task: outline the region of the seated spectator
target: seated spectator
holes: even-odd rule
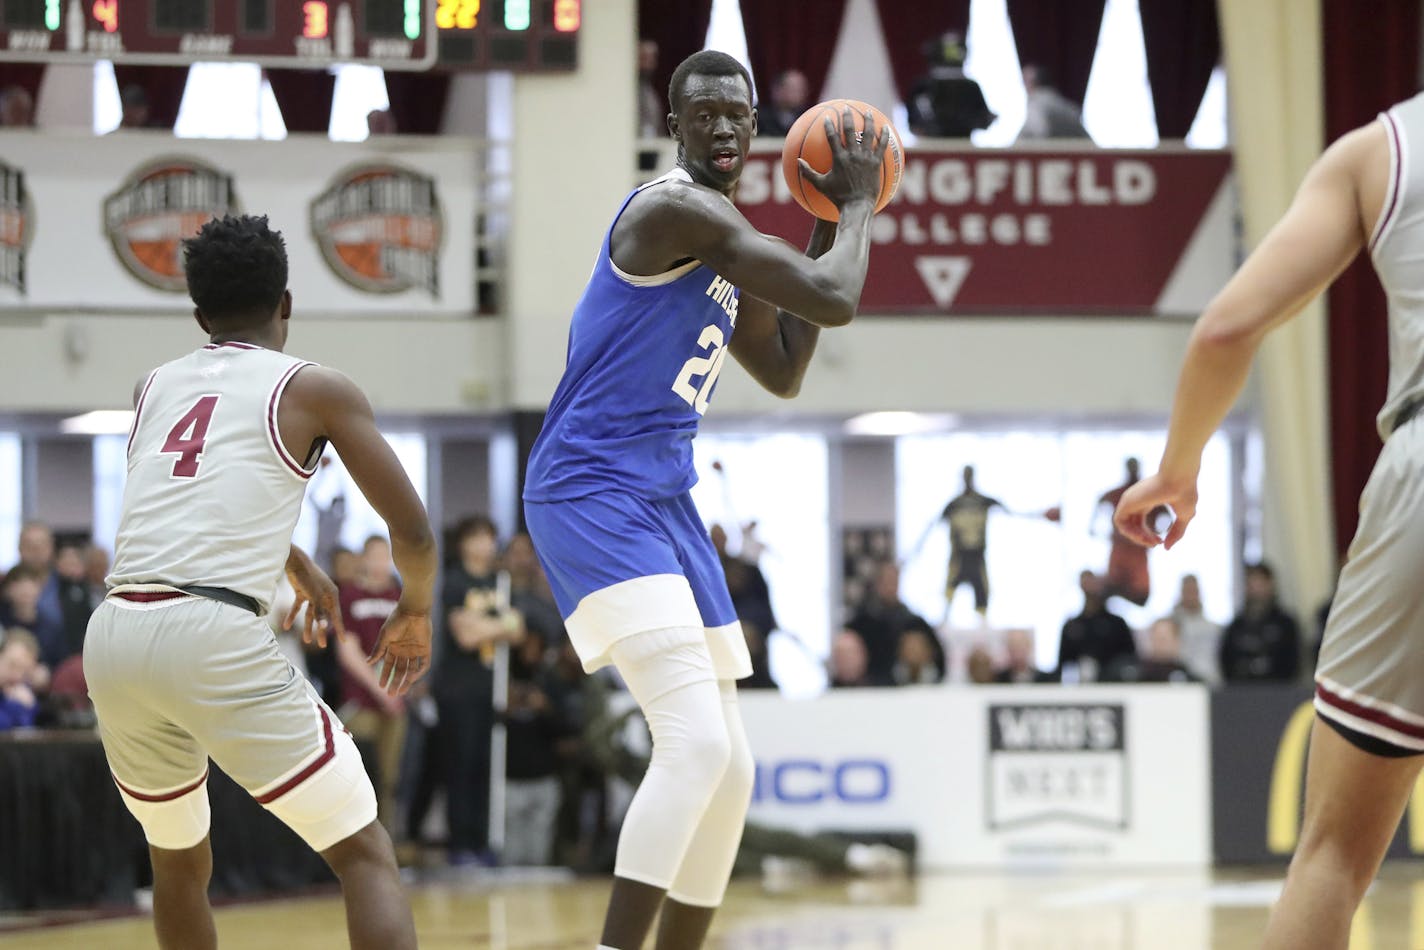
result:
[[[659,59],[659,45],[656,41],[644,39],[638,43],[638,135],[642,138],[666,137],[668,133],[667,124],[668,109],[665,97],[656,87],[654,79]]]
[[[1025,122],[1018,136],[1019,140],[1054,139],[1079,139],[1090,138],[1081,120],[1081,106],[1071,101],[1054,87],[1046,70],[1041,66],[1030,64],[1023,67],[1022,76],[1027,97]]]
[[[390,545],[384,537],[372,536],[364,544],[357,582],[340,587],[340,606],[348,637],[336,641],[336,655],[342,671],[342,695],[341,718],[354,737],[371,740],[376,746],[378,766],[377,796],[380,821],[389,830],[396,830],[396,791],[406,730],[405,704],[402,697],[390,695],[379,683],[381,668],[371,666],[365,659],[374,652],[383,626],[398,605],[402,588],[395,574]]]
[[[143,86],[136,84],[129,84],[122,89],[121,94],[122,113],[119,129],[138,129],[152,127],[151,109],[147,93]]]
[[[1007,684],[1048,683],[1056,682],[1055,674],[1037,669],[1034,660],[1034,645],[1031,631],[1023,629],[1010,629],[1006,635],[1007,665],[995,674],[994,682]]]
[[[751,659],[752,673],[750,677],[737,681],[738,689],[777,689],[777,684],[770,673],[769,658],[765,636],[753,623],[743,620],[741,626]]]
[[[0,730],[34,726],[38,704],[31,680],[39,667],[40,651],[37,639],[29,632],[20,628],[10,628],[0,643]]]
[[[917,685],[938,683],[943,680],[944,672],[935,662],[935,652],[931,642],[935,635],[919,629],[908,629],[901,634],[897,654],[897,661],[893,669],[893,680],[896,685]]]
[[[1180,650],[1182,662],[1197,680],[1212,686],[1221,685],[1219,655],[1222,632],[1222,627],[1203,616],[1199,581],[1195,575],[1188,574],[1182,577],[1178,603],[1171,614],[1180,632]]]
[[[32,601],[28,584],[18,595],[23,601],[23,616],[5,616],[4,606],[0,604],[0,626],[19,625],[30,631],[40,642],[41,660],[48,669],[54,669],[75,651],[66,634],[64,613],[59,590],[59,578],[54,569],[55,544],[52,530],[43,522],[31,521],[22,527],[18,543],[18,563],[15,570],[32,579],[39,585]]]
[[[729,594],[739,620],[751,623],[765,635],[778,629],[769,594],[769,587],[764,575],[756,563],[744,557],[734,556],[729,553],[727,546],[727,534],[721,525],[715,524],[709,529],[709,534],[721,562]]]
[[[28,90],[21,86],[13,85],[0,92],[0,125],[7,129],[24,128],[33,128],[35,124],[35,105],[34,98]]]
[[[1245,573],[1246,597],[1240,612],[1227,627],[1222,637],[1219,658],[1221,672],[1226,682],[1269,681],[1292,681],[1298,673],[1300,657],[1299,629],[1296,619],[1278,605],[1273,570],[1265,563],[1247,565]]]
[[[1084,605],[1080,614],[1065,623],[1061,631],[1058,678],[1065,682],[1092,682],[1100,678],[1099,674],[1112,663],[1136,657],[1136,646],[1131,630],[1124,619],[1108,610],[1105,578],[1090,571],[1080,573],[1080,587],[1084,596]]]
[[[795,69],[789,69],[777,76],[772,88],[770,102],[758,107],[758,121],[757,134],[762,135],[784,137],[793,125],[811,104],[809,100],[810,92],[808,80],[804,73]]]
[[[1169,616],[1155,621],[1149,629],[1145,656],[1120,658],[1104,670],[1102,680],[1113,682],[1173,683],[1197,682],[1196,678],[1182,661],[1180,629],[1175,619]]]
[[[384,136],[392,136],[398,134],[398,126],[393,112],[389,108],[369,110],[366,118],[368,131],[368,138],[374,138]]]
[[[853,631],[845,630],[836,635],[832,642],[829,665],[829,685],[834,688],[866,687],[891,685],[890,679],[874,680],[868,670],[868,654],[863,639]]]
[[[993,661],[988,651],[982,646],[976,646],[970,653],[966,659],[966,668],[969,681],[975,684],[990,684],[995,682],[995,675]]]
[[[81,545],[66,544],[59,547],[55,560],[55,581],[61,610],[66,656],[73,656],[81,653],[89,619],[93,611]]]
[[[988,107],[979,84],[964,73],[964,64],[968,54],[961,35],[951,32],[927,42],[924,49],[929,68],[927,74],[915,83],[910,92],[907,104],[910,129],[914,134],[928,137],[967,138],[971,132],[989,127],[998,117]]]
[[[110,568],[110,554],[103,548],[93,543],[86,545],[83,552],[85,583],[89,596],[91,611],[99,606],[107,595],[107,578]]]
[[[898,657],[900,640],[906,631],[917,630],[928,634],[935,665],[942,680],[946,667],[946,659],[943,647],[930,624],[910,610],[899,598],[899,569],[893,561],[885,560],[878,565],[871,591],[845,627],[862,638],[868,657],[867,677],[876,684],[893,683],[895,663]]]
[[[541,632],[532,628],[511,655],[508,703],[504,718],[507,738],[506,830],[503,864],[514,866],[541,866],[550,864],[561,798],[560,743],[571,732],[551,694],[557,687],[548,654],[548,644]]]

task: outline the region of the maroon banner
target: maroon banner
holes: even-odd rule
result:
[[[870,269],[862,300],[862,312],[889,314],[1148,314],[1192,311],[1201,307],[1229,276],[1234,246],[1233,215],[1222,204],[1232,160],[1226,152],[1029,151],[909,151],[898,195],[873,221]],[[755,153],[748,158],[736,203],[757,229],[804,243],[808,215],[793,200],[782,175],[778,153]]]

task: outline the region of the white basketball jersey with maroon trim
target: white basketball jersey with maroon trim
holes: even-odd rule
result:
[[[277,430],[277,405],[289,380],[308,362],[271,350],[240,343],[207,346],[154,370],[142,389],[129,439],[127,479],[110,585],[152,584],[221,586],[256,599],[267,610],[285,563],[305,490],[318,458],[307,469],[285,449]]]
[[[1421,276],[1424,265],[1424,93],[1394,106],[1381,115],[1389,147],[1390,167],[1387,191],[1369,246],[1372,261],[1388,297],[1389,347],[1389,377],[1386,401],[1377,419],[1381,438],[1388,438],[1396,415],[1409,403],[1424,396],[1424,281]]]

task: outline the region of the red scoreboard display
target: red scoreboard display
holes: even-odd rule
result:
[[[434,23],[437,0],[0,0],[0,61],[33,61],[56,62],[106,59],[124,63],[185,65],[194,62],[255,62],[273,66],[318,68],[337,63],[363,63],[390,69],[425,70],[434,65],[437,48]]]
[[[186,65],[195,62],[251,62],[291,68],[322,68],[337,63],[362,63],[393,69],[556,71],[575,69],[584,0],[0,0],[0,61],[69,62],[104,59],[122,63]]]

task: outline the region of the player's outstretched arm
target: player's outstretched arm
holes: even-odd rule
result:
[[[1358,190],[1362,169],[1382,155],[1384,131],[1378,122],[1339,139],[1311,168],[1289,209],[1198,320],[1190,340],[1175,395],[1167,444],[1158,473],[1137,483],[1125,493],[1116,510],[1115,524],[1124,535],[1148,547],[1164,541],[1169,549],[1182,537],[1196,509],[1196,485],[1203,449],[1244,388],[1255,353],[1268,331],[1292,318],[1348,265],[1365,242]],[[1174,521],[1163,539],[1149,524],[1149,515],[1163,504],[1173,509]]]
[[[345,638],[345,633],[337,586],[324,571],[319,568],[303,550],[292,544],[285,567],[285,573],[295,593],[294,601],[283,622],[283,630],[289,630],[305,606],[302,638],[304,643],[315,644],[324,649],[327,645],[327,630],[335,630],[338,642]]]
[[[770,392],[783,398],[791,398],[798,394],[818,340],[820,327],[748,294],[739,297],[738,321],[730,345],[730,352],[757,382]],[[805,256],[814,260],[824,255],[834,245],[836,226],[832,223],[817,219]]]
[[[394,563],[402,579],[402,592],[397,606],[384,627],[370,663],[380,665],[380,686],[393,695],[402,694],[428,672],[431,647],[430,611],[433,603],[437,560],[434,538],[425,509],[393,451],[377,429],[371,407],[363,392],[343,373],[313,365],[296,374],[286,389],[279,412],[284,437],[298,431],[327,439],[340,455],[355,482],[389,529]]]

